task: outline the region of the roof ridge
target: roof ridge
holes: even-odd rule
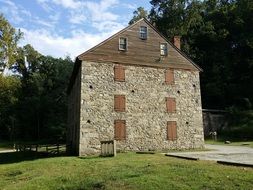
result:
[[[102,45],[111,39],[127,30],[128,29],[132,27],[138,23],[143,20],[145,20],[145,18],[142,18],[140,19],[136,22],[126,27],[114,34],[108,38],[104,40],[98,44],[93,47],[89,49],[83,53],[77,56],[77,58],[78,58],[88,53],[94,49],[95,49],[100,46]]]
[[[200,71],[203,71],[202,68],[198,66],[195,62],[190,59],[188,55],[187,55],[181,50],[177,48],[174,44],[169,41],[167,37],[166,37],[154,26],[153,26],[151,22],[146,19],[148,18],[143,17],[136,22],[124,28],[111,36],[98,44],[95,46],[89,49],[83,53],[77,56],[77,59],[81,59],[81,57],[85,55],[95,49],[102,45],[108,41],[112,39],[116,36],[122,33],[130,28],[131,28],[143,20],[159,35],[167,42],[180,54],[186,59],[195,67]]]

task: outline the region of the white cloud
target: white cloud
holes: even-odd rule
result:
[[[68,0],[52,0],[54,3],[62,6],[65,8],[70,8],[75,9],[80,7],[82,3],[80,2],[82,1]]]
[[[93,22],[92,25],[94,27],[99,31],[102,32],[117,31],[118,31],[124,27],[124,25],[123,24],[111,21],[106,21],[102,22]]]
[[[81,30],[76,30],[71,32],[71,37],[65,37],[57,35],[54,35],[48,31],[44,29],[34,30],[30,30],[23,28],[20,29],[25,33],[24,38],[20,45],[30,44],[37,50],[41,53],[45,55],[50,55],[56,57],[63,57],[67,55],[69,55],[73,58],[84,52],[90,48],[96,45],[103,40],[107,38],[117,31],[114,31],[106,33],[101,33],[100,35],[94,34],[86,33]]]
[[[124,3],[122,5],[127,8],[130,9],[134,10],[137,9],[137,5],[134,4]]]
[[[22,8],[21,13],[29,17],[33,16],[32,15],[30,12],[24,9],[23,10]]]
[[[53,22],[55,23],[59,21],[61,14],[58,12],[52,15],[49,15],[49,19]]]
[[[100,0],[99,2],[91,1],[87,1],[67,0],[37,0],[37,1],[45,10],[50,11],[48,10],[54,11],[54,10],[50,5],[57,5],[66,9],[68,15],[69,13],[69,22],[73,24],[78,24],[83,23],[86,19],[87,18],[91,18],[91,21],[114,21],[118,19],[118,15],[111,12],[111,9],[115,6],[119,4],[119,0]]]
[[[48,0],[37,0],[37,2],[45,11],[49,12],[53,11],[53,8],[50,6],[49,5]]]
[[[81,24],[85,22],[86,20],[86,18],[85,14],[81,13],[81,11],[78,15],[75,11],[71,11],[71,15],[69,19],[69,22],[73,24]]]
[[[52,28],[53,28],[55,23],[53,22],[43,20],[38,17],[33,17],[35,18],[31,21],[34,22],[36,24],[38,24],[45,27]]]
[[[38,51],[45,55],[50,55],[56,57],[62,57],[69,55],[73,58],[77,56],[117,32],[124,27],[124,19],[114,12],[113,9],[119,5],[125,7],[131,4],[120,4],[120,0],[101,0],[95,1],[89,0],[85,1],[81,0],[35,0],[47,11],[47,17],[40,17],[34,13],[32,14],[20,5],[16,4],[9,0],[0,0],[2,4],[0,10],[6,10],[3,13],[9,16],[12,23],[18,23],[17,26],[22,26],[21,30],[24,34],[24,38],[20,44],[21,45],[30,44]],[[66,24],[64,19],[65,19],[70,23],[61,27],[61,21]],[[87,32],[93,26],[93,31]],[[96,29],[97,33],[91,33]]]
[[[137,5],[132,5],[132,1],[124,2],[117,0],[40,0],[36,0],[39,5],[45,10],[43,17],[40,17],[34,10],[30,9],[31,13],[26,9],[31,7],[23,7],[24,5],[18,1],[6,0],[0,0],[0,12],[4,13],[15,27],[21,27],[21,30],[24,34],[24,38],[20,44],[21,45],[30,44],[41,53],[45,55],[50,55],[56,57],[62,57],[69,55],[73,58],[77,56],[122,29],[127,23],[127,14],[119,13],[119,7],[123,9],[135,9]]]
[[[23,17],[26,16],[30,17],[31,15],[31,13],[23,8],[22,6],[17,5],[11,1],[9,0],[0,0],[1,4],[2,2],[3,4],[0,8],[0,12],[4,13],[6,15],[10,15],[11,19],[12,22],[15,23],[19,23],[23,21],[24,21]]]
[[[52,8],[48,5],[50,2],[55,4],[58,5],[59,5],[65,8],[75,9],[79,7],[82,3],[81,1],[69,0],[37,0],[37,1],[44,9],[48,11],[48,10],[52,10]]]
[[[91,19],[94,21],[114,21],[118,19],[118,15],[114,14],[108,10],[114,7],[113,6],[117,5],[119,3],[118,0],[101,0],[100,3],[97,3],[89,1],[85,2],[85,3],[83,6],[87,8],[89,11],[91,15]]]
[[[0,2],[4,3],[10,6],[15,6],[15,4],[9,0],[0,0]]]

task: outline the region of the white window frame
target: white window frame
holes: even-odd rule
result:
[[[126,41],[128,41],[126,37],[120,37],[119,40],[119,50],[123,51],[127,51],[128,46],[127,48],[128,45],[128,42]],[[121,48],[121,45],[124,45],[122,44],[121,43],[121,39],[125,39],[125,48]]]
[[[140,26],[139,35],[140,39],[145,40],[147,39],[148,35],[148,27],[146,26]],[[142,30],[142,28],[145,28],[147,30]]]
[[[168,44],[166,42],[162,42],[161,44],[160,42],[160,55],[163,56],[167,56],[168,54]],[[162,48],[162,46],[163,44],[165,48]]]

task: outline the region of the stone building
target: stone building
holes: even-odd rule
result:
[[[69,100],[67,140],[69,145],[69,151],[78,155],[86,155],[95,154],[100,152],[100,141],[117,139],[117,150],[125,151],[128,150],[158,150],[177,149],[200,148],[204,145],[202,114],[199,73],[202,70],[180,50],[180,37],[174,37],[174,43],[170,42],[163,36],[145,19],[142,19],[137,22],[127,27],[96,46],[85,52],[77,57],[68,90]]]

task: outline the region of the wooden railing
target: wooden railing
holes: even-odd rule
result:
[[[66,153],[66,145],[60,144],[50,144],[46,145],[32,144],[19,144],[15,145],[15,150],[18,152],[37,152],[46,153],[52,155],[58,155]]]

